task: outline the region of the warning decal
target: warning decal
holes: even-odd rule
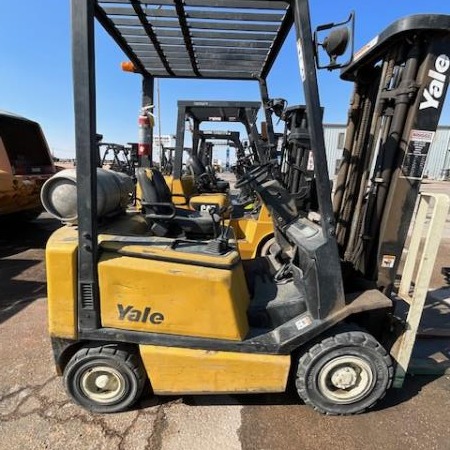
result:
[[[393,268],[395,263],[396,257],[393,255],[383,255],[382,258],[381,267],[389,268]]]
[[[422,179],[426,161],[430,145],[434,138],[435,132],[424,130],[411,130],[407,151],[402,166],[402,172],[404,177],[416,179]]]

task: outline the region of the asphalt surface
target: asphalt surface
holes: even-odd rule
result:
[[[0,224],[0,360],[1,364],[0,391],[0,449],[144,449],[161,450],[172,449],[207,450],[221,449],[268,450],[344,448],[349,449],[427,449],[450,450],[450,375],[408,376],[403,390],[391,390],[373,411],[354,417],[327,417],[298,402],[295,391],[274,395],[153,397],[146,395],[132,411],[110,415],[94,415],[73,404],[64,391],[61,380],[55,373],[47,330],[46,317],[44,246],[51,232],[60,225],[43,214],[33,223],[20,225]],[[450,224],[449,220],[432,280],[433,292],[426,310],[438,315],[443,324],[449,324],[450,291],[448,275],[450,268]],[[450,356],[450,343],[444,340],[437,351],[444,356]],[[424,188],[450,192],[450,183],[440,183]]]

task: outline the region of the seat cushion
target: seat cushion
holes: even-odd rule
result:
[[[219,227],[219,222],[220,218],[215,214],[211,215],[208,213],[201,213],[196,211],[192,211],[180,208],[176,208],[176,216],[172,220],[186,233],[211,235],[215,233],[215,229]]]

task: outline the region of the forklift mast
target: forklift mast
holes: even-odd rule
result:
[[[388,296],[393,287],[423,176],[427,155],[437,128],[449,82],[450,70],[450,16],[438,15],[415,15],[396,21],[357,52],[351,65],[342,71],[341,78],[355,82],[355,86],[350,108],[343,156],[337,179],[334,199],[334,210],[337,223],[337,240],[341,257],[348,266],[348,278],[354,279],[355,275],[374,281]]]

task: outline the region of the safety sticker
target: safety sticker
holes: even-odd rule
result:
[[[312,322],[312,320],[310,316],[309,315],[305,315],[295,322],[295,324],[298,330],[301,330],[309,326]]]
[[[393,268],[395,263],[396,257],[393,255],[383,255],[381,265],[381,267],[389,268]]]
[[[297,46],[298,60],[300,73],[302,81],[304,82],[306,78],[305,68],[304,66],[303,53],[302,44],[300,39],[301,38],[297,39]]]
[[[426,130],[421,130],[413,129],[411,131],[406,153],[402,165],[402,175],[407,178],[414,179],[422,179],[428,154],[430,146],[434,138],[435,132]]]
[[[410,141],[432,143],[433,140],[435,135],[435,132],[426,130],[418,130],[412,129],[410,135]]]

